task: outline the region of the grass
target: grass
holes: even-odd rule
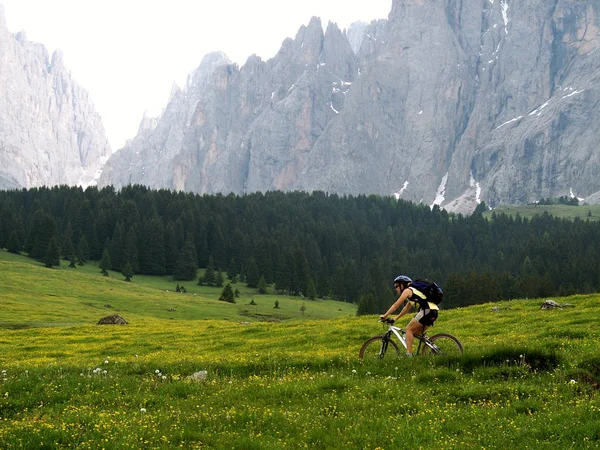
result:
[[[82,271],[50,270],[14,260],[0,271],[3,328],[0,332],[0,448],[55,448],[108,449],[137,448],[276,449],[280,448],[363,449],[428,448],[434,449],[495,448],[597,448],[600,444],[600,328],[600,303],[596,294],[559,300],[576,306],[559,310],[540,310],[541,300],[521,300],[443,311],[433,332],[449,332],[461,338],[467,354],[458,358],[429,357],[404,358],[364,364],[356,359],[362,341],[383,331],[374,316],[343,315],[329,303],[331,320],[315,320],[300,316],[280,322],[255,321],[236,316],[239,305],[226,305],[232,320],[223,320],[223,310],[210,313],[220,317],[208,320],[200,311],[212,310],[215,300],[188,294],[169,295],[160,288],[125,283]],[[85,303],[111,301],[131,320],[126,326],[95,326],[96,310]],[[190,308],[186,317],[170,319],[161,312],[174,299],[182,299],[179,308]],[[9,327],[31,317],[52,327]],[[54,310],[69,312],[70,325],[60,325],[59,317],[46,317]],[[63,276],[65,289],[59,297],[37,297],[58,287]],[[95,301],[93,293],[81,300],[85,292],[79,283],[103,298]],[[195,381],[187,377],[204,370],[207,378]],[[25,276],[26,288],[12,278]]]
[[[493,213],[499,214],[503,213],[513,217],[517,214],[524,218],[532,218],[537,215],[541,215],[545,212],[554,217],[572,219],[578,218],[584,220],[596,221],[600,220],[600,205],[589,205],[571,206],[557,204],[559,205],[530,205],[508,206],[501,206],[493,210],[484,212],[483,216],[491,219]]]
[[[250,321],[265,320],[281,320],[294,318],[315,319],[326,319],[355,315],[356,306],[348,303],[325,300],[311,300],[272,294],[260,295],[242,283],[231,285],[241,293],[235,304],[218,301],[222,288],[198,286],[196,282],[176,282],[167,277],[134,276],[131,283],[125,282],[121,274],[109,271],[109,277],[102,276],[96,264],[92,263],[73,269],[64,264],[54,269],[45,269],[40,262],[0,250],[0,283],[3,304],[7,307],[0,319],[0,327],[50,326],[84,324],[94,324],[102,317],[112,314],[119,314],[129,321],[142,320],[149,317],[166,320],[224,319]],[[177,283],[185,286],[187,293],[183,294],[175,291]],[[301,310],[303,304],[305,308],[304,314]],[[275,309],[275,301],[280,305]],[[253,299],[256,305],[250,304]]]

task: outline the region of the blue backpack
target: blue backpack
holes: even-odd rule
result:
[[[443,302],[443,290],[436,282],[432,282],[428,280],[424,279],[417,279],[411,283],[410,287],[414,288],[423,293],[426,297],[427,302],[430,302],[439,305]]]

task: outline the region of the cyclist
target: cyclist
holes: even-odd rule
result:
[[[394,287],[399,296],[398,298],[385,314],[380,316],[381,321],[385,319],[394,312],[402,305],[406,304],[397,316],[391,319],[395,321],[409,312],[412,307],[418,307],[418,314],[411,320],[406,329],[406,341],[407,351],[406,356],[412,357],[412,347],[415,334],[423,333],[427,327],[433,325],[438,316],[439,307],[435,304],[427,301],[425,294],[415,288],[410,287],[413,281],[409,276],[401,275],[394,279]]]

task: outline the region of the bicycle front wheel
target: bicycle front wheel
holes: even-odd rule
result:
[[[399,349],[396,343],[384,336],[376,336],[367,340],[360,349],[359,358],[364,361],[373,361],[385,359],[390,359],[399,357],[400,353]]]
[[[461,342],[455,337],[446,333],[440,333],[429,338],[429,340],[434,346],[434,350],[427,345],[424,346],[423,350],[423,354],[438,354],[450,356],[457,356],[463,354],[464,351]]]

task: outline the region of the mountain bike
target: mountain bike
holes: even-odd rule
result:
[[[400,346],[391,338],[395,336],[406,350],[405,330],[401,328],[394,326],[394,321],[389,318],[378,321],[389,325],[387,332],[383,335],[370,338],[362,345],[359,355],[359,359],[364,360],[380,360],[385,357],[392,358],[400,356]],[[455,337],[446,333],[440,333],[430,337],[424,332],[420,335],[414,335],[415,340],[413,344],[417,344],[415,355],[461,355],[464,351],[461,342]]]

